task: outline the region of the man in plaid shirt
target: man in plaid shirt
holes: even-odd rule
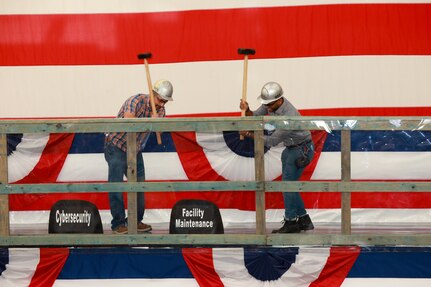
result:
[[[105,158],[108,164],[108,182],[122,182],[124,176],[127,176],[127,145],[125,132],[113,132],[108,134],[105,139]],[[118,112],[117,118],[139,118],[152,117],[153,112],[151,107],[150,96],[143,94],[138,94],[127,99]],[[115,234],[125,234],[128,232],[123,195],[121,192],[110,192],[109,197],[112,219],[111,224],[111,228]],[[168,101],[172,101],[173,88],[171,83],[166,80],[158,80],[153,87],[154,97],[154,101],[158,117],[165,117],[165,105]],[[137,133],[137,177],[138,181],[145,181],[145,172],[142,151],[149,136],[149,132]],[[152,226],[142,222],[144,214],[145,206],[144,193],[137,193],[137,210],[138,232],[147,232],[152,230]]]

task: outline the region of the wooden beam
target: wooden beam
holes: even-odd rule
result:
[[[255,164],[255,181],[259,182],[264,184],[265,180],[264,157],[264,135],[263,130],[254,131],[254,142]],[[256,234],[266,234],[266,226],[265,203],[265,189],[263,184],[262,189],[256,189],[255,195],[256,209]]]
[[[48,133],[69,133],[73,132],[88,133],[107,131],[112,132],[124,132],[177,131],[199,131],[203,132],[214,131],[227,131],[250,130],[255,130],[260,128],[262,121],[262,117],[246,117],[242,118],[236,117],[220,117],[216,118],[126,118],[104,119],[94,119],[42,120],[4,120],[0,121],[0,133],[35,133],[39,132]]]
[[[69,192],[85,193],[92,192],[117,192],[126,190],[136,192],[164,192],[168,191],[183,192],[198,191],[196,192],[219,191],[230,191],[234,190],[241,191],[246,191],[259,189],[263,190],[263,183],[236,181],[210,181],[188,182],[181,181],[183,182],[139,182],[105,183],[75,183],[71,184],[67,183],[43,184],[0,184],[0,194],[33,194],[46,193]]]
[[[431,118],[417,117],[309,117],[268,116],[262,117],[251,117],[183,118],[137,118],[115,119],[88,119],[46,120],[4,120],[0,121],[0,133],[35,133],[39,132],[48,133],[69,133],[74,132],[87,133],[107,131],[119,132],[168,131],[197,131],[206,132],[210,130],[215,131],[258,130],[266,123],[270,123],[276,127],[291,130],[324,130],[328,131],[343,130],[347,124],[350,130],[390,130],[394,131],[405,130],[416,130],[427,131],[431,130]]]
[[[197,192],[218,191],[236,191],[263,190],[264,187],[266,192],[281,192],[279,190],[297,192],[402,192],[414,192],[427,193],[431,191],[431,181],[419,182],[386,182],[364,181],[352,182],[316,181],[268,181],[264,182],[226,181],[207,181],[183,182],[140,182],[130,183],[126,182],[122,183],[75,183],[71,184],[67,183],[39,184],[0,184],[0,194],[32,194],[66,192],[82,193],[95,192],[117,192],[125,190],[137,192],[164,192],[168,191],[177,192],[188,192],[193,191]]]
[[[265,235],[247,234],[146,234],[148,233],[135,235],[127,234],[122,236],[106,234],[57,234],[0,236],[0,246],[5,247],[42,246],[94,246],[98,245],[109,246],[174,246],[179,245],[183,246],[187,245],[195,247],[200,246],[240,245],[243,246],[251,245],[272,246],[302,246],[307,245],[322,246],[343,245],[370,246],[374,245],[387,246],[401,245],[406,246],[429,246],[431,241],[431,234],[383,234],[376,232],[367,234],[353,234],[349,235],[339,234],[326,234],[310,233],[288,234],[271,234]]]
[[[278,182],[273,181],[269,182],[265,182],[265,186],[266,192],[279,192],[280,190],[298,192],[350,192],[418,192],[427,193],[431,191],[431,181],[421,182],[398,182],[364,181],[359,181],[355,182],[349,181],[344,182],[324,181],[276,181]]]
[[[344,182],[350,182],[351,178],[351,134],[350,130],[342,130],[341,133],[341,180]],[[341,226],[342,234],[351,234],[351,192],[345,191],[341,193]]]
[[[10,230],[9,215],[9,194],[2,194],[0,197],[0,235],[9,235]],[[0,134],[0,182],[2,185],[8,183],[8,171],[7,150],[7,134]]]
[[[127,180],[132,183],[137,182],[137,160],[136,162],[137,154],[137,148],[136,133],[127,133]],[[128,209],[127,207],[128,215],[128,230],[129,234],[137,234],[137,192],[132,192],[128,191],[127,194]]]

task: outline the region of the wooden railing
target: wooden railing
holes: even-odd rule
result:
[[[351,181],[350,145],[350,132],[356,130],[416,130],[427,131],[431,130],[431,118],[413,117],[358,117],[354,118],[328,117],[228,117],[224,118],[102,119],[58,120],[0,120],[0,246],[73,246],[96,245],[284,245],[431,245],[431,234],[360,234],[351,232],[351,216],[350,197],[352,192],[431,192],[431,181],[411,182]],[[8,184],[7,153],[6,134],[27,133],[91,133],[109,131],[124,131],[128,133],[128,182],[120,183]],[[253,130],[255,134],[255,181],[136,182],[136,133],[144,131],[158,131],[162,132],[181,131],[213,132],[220,131],[237,131],[240,130]],[[256,199],[256,234],[179,235],[175,234],[137,234],[136,209],[136,192],[189,191],[208,191],[208,190],[221,192],[230,190],[243,191],[254,190]],[[129,235],[95,234],[56,234],[10,235],[8,194],[22,194],[84,192],[122,192],[128,190]],[[267,122],[279,129],[341,131],[341,181],[284,181],[280,182],[264,181],[264,126]],[[265,222],[265,192],[279,192],[280,190],[291,192],[338,192],[342,193],[341,214],[341,234],[302,233],[298,234],[267,234]]]

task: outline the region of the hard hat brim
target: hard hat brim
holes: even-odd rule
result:
[[[157,95],[161,98],[166,101],[173,101],[173,98],[172,97],[168,98],[161,95],[155,90],[153,88],[153,92],[156,93],[157,93]]]
[[[158,95],[164,100],[169,101],[173,101],[173,98],[171,97],[172,98],[168,98]]]
[[[276,101],[282,97],[282,95],[281,95],[278,97],[274,99],[263,99],[261,95],[260,94],[257,98],[260,102],[261,104],[265,105]]]

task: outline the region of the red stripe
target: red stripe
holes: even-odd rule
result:
[[[58,176],[62,169],[72,143],[73,142],[74,134],[50,134],[48,142],[42,153],[41,157],[32,171],[25,177],[15,183],[21,184],[28,183],[52,183],[56,182]],[[61,196],[53,194],[46,195],[42,194],[26,194],[28,195],[12,194],[9,197],[11,211],[18,210],[49,210],[53,204],[57,201],[59,197],[70,197],[70,194],[63,193]],[[45,200],[41,200],[42,197]]]
[[[201,146],[197,144],[195,132],[187,132],[175,133],[171,133],[177,152],[183,166],[185,172],[190,181],[226,181],[226,179],[217,173],[211,166]],[[254,210],[255,207],[254,192],[240,191],[224,191],[222,192],[198,192],[178,193],[170,194],[170,197],[163,195],[164,200],[160,200],[160,195],[154,194],[150,200],[150,196],[146,197],[146,204],[150,207],[160,206],[160,202],[169,205],[165,207],[171,208],[177,200],[191,198],[209,200],[214,203],[220,208],[226,208],[238,206],[238,202],[241,206],[237,207],[244,210]],[[172,202],[166,201],[167,198],[173,198]]]
[[[50,210],[55,203],[60,200],[83,200],[91,202],[97,205],[98,209],[109,210],[110,207],[108,198],[108,194],[105,192],[99,192],[97,193],[53,193],[47,194],[43,193],[39,194],[14,194],[10,195],[10,205],[9,207],[10,211],[29,211]],[[159,206],[157,207],[151,207],[154,208],[164,208]],[[170,206],[172,207],[174,203]],[[127,200],[124,201],[127,203]]]
[[[327,262],[319,276],[314,282],[309,285],[309,287],[337,287],[341,285],[355,262],[360,253],[360,247],[352,246],[354,247],[331,247],[329,256]]]
[[[38,264],[35,272],[29,285],[29,287],[47,287],[52,286],[60,273],[67,259],[70,251],[66,248],[40,248],[40,260]]]
[[[148,13],[44,15],[0,15],[0,65],[86,65],[109,64],[140,64],[136,57],[137,53],[149,51],[153,53],[152,63],[224,60],[243,59],[236,52],[239,47],[251,47],[256,49],[256,55],[250,58],[277,58],[344,55],[431,55],[431,4],[342,4],[330,5],[210,10]]]
[[[303,116],[332,116],[349,117],[362,116],[366,117],[379,116],[398,117],[407,116],[418,117],[423,116],[427,118],[431,115],[431,106],[425,106],[420,107],[369,107],[365,108],[361,107],[355,108],[339,108],[317,109],[302,110],[300,111]]]
[[[28,175],[15,183],[23,184],[24,183],[51,183],[56,182],[58,176],[62,169],[64,162],[65,161],[74,138],[74,134],[51,134],[48,141],[36,166],[34,168]]]
[[[182,251],[183,257],[195,279],[201,287],[223,287],[224,285],[220,279],[219,275],[215,272],[213,257],[212,253],[212,249],[208,248],[183,248]]]
[[[207,159],[201,146],[197,144],[196,136],[196,132],[183,132],[179,133],[175,132],[172,132],[171,135],[174,141],[177,152],[180,159],[183,165],[184,170],[187,176],[190,181],[198,181],[204,179],[210,181],[225,181],[227,180],[218,174],[211,168],[208,159]]]

